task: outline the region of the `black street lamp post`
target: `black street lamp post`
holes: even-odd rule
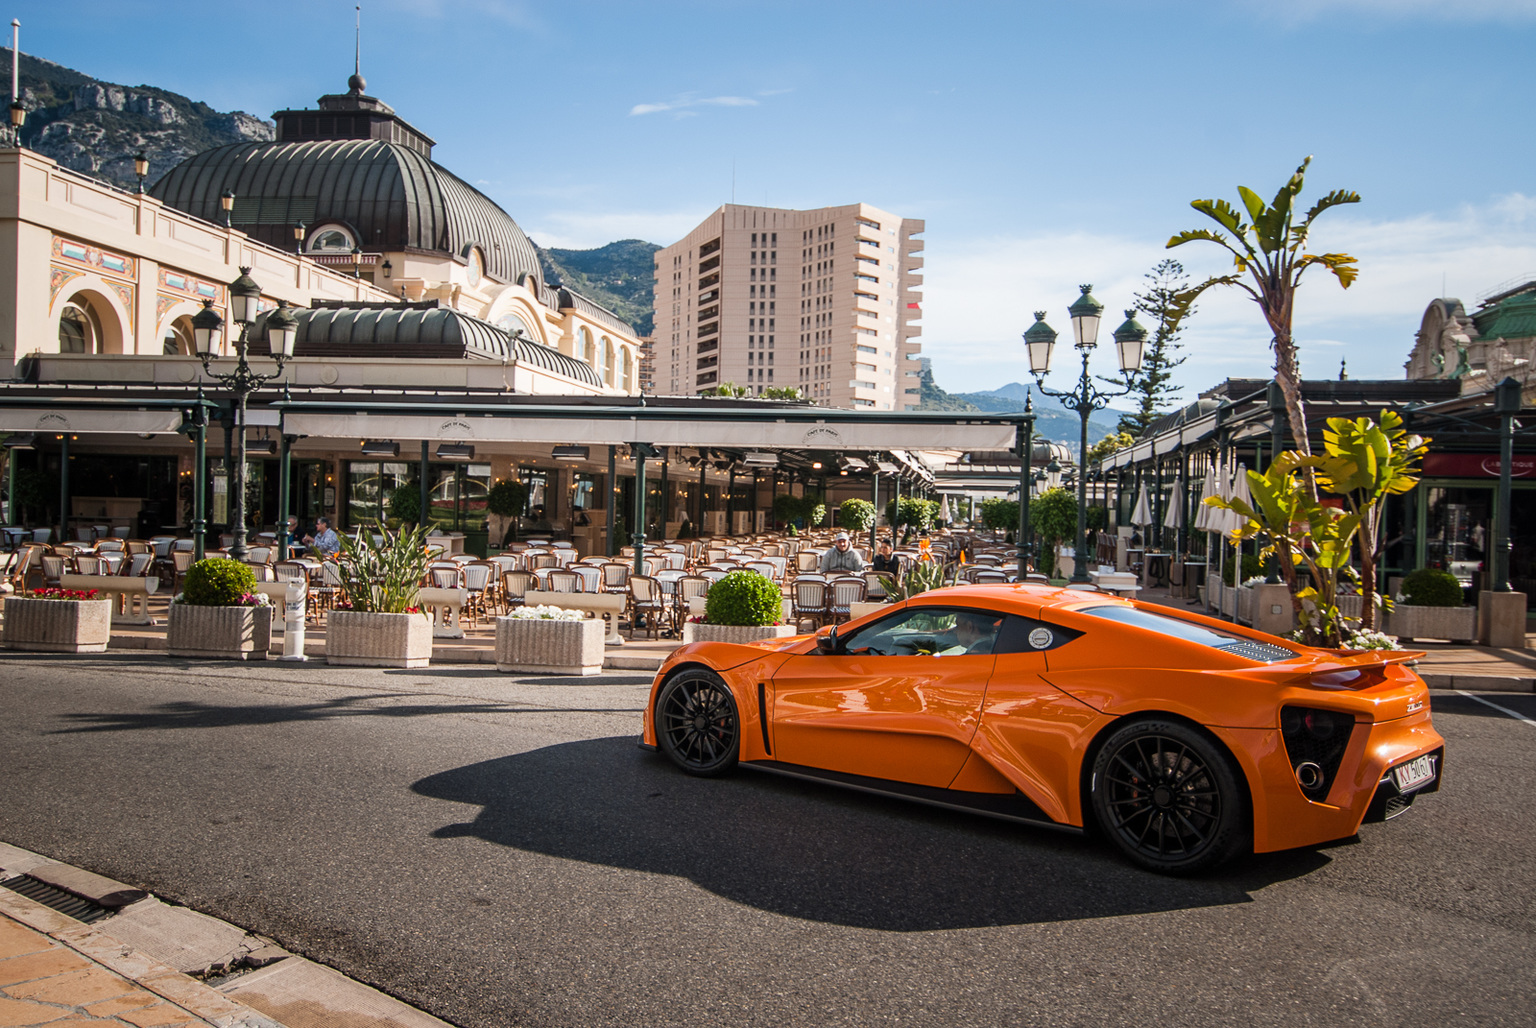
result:
[[[1016,581],[1023,583],[1027,579],[1031,546],[1030,531],[1031,467],[1033,442],[1032,435],[1034,422],[1032,399],[1027,390],[1024,416],[1015,430],[1020,459],[1019,496],[1019,515],[1017,541],[1017,558]]]
[[[138,193],[141,195],[145,193],[145,182],[149,169],[149,161],[147,155],[141,150],[133,157],[134,172],[138,180]]]
[[[1510,507],[1512,500],[1512,477],[1514,418],[1520,412],[1522,393],[1520,382],[1512,377],[1505,377],[1494,389],[1494,409],[1500,420],[1500,473],[1498,487],[1492,556],[1492,592],[1511,592],[1509,577],[1511,549],[1510,520]]]
[[[241,328],[236,344],[238,363],[233,373],[214,373],[211,366],[224,322],[208,300],[193,320],[195,350],[207,373],[234,393],[238,408],[237,429],[237,447],[231,477],[234,505],[232,517],[234,542],[229,551],[234,559],[244,561],[247,552],[245,516],[246,412],[249,395],[266,383],[281,376],[284,365],[293,355],[298,322],[283,302],[267,319],[267,335],[270,353],[277,365],[276,374],[259,374],[252,369],[247,359],[248,333],[257,316],[261,289],[249,276],[249,267],[242,267],[240,276],[229,287],[231,316]]]
[[[1126,321],[1112,333],[1117,348],[1120,368],[1127,384],[1126,388],[1113,392],[1098,390],[1089,371],[1089,357],[1096,344],[1103,305],[1090,295],[1091,285],[1082,285],[1080,297],[1067,309],[1072,321],[1076,347],[1081,355],[1081,372],[1077,388],[1069,392],[1056,391],[1044,386],[1042,379],[1049,371],[1056,334],[1044,321],[1045,312],[1035,312],[1036,322],[1024,335],[1028,351],[1031,371],[1043,393],[1059,400],[1066,408],[1079,414],[1081,426],[1079,461],[1077,478],[1078,505],[1073,583],[1088,582],[1088,556],[1091,551],[1087,536],[1086,491],[1087,485],[1086,467],[1089,417],[1093,411],[1104,408],[1114,398],[1128,394],[1133,389],[1133,377],[1141,370],[1143,350],[1149,332],[1134,320],[1134,311],[1126,311]]]

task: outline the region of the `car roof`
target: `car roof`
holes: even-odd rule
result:
[[[1033,611],[1045,608],[1072,608],[1087,604],[1100,605],[1110,603],[1132,606],[1129,602],[1107,593],[1031,583],[984,583],[949,587],[922,593],[912,598],[912,603],[946,603],[977,604],[1004,609],[1012,608],[1018,611]]]

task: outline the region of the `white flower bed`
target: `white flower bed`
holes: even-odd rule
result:
[[[551,605],[515,606],[507,616],[512,619],[529,620],[579,621],[586,619],[587,615],[584,611],[562,608]]]

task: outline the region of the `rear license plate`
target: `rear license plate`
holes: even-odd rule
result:
[[[1434,759],[1432,755],[1424,755],[1393,769],[1394,780],[1400,793],[1405,794],[1433,781],[1435,777]]]

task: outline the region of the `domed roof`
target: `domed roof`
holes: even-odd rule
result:
[[[536,249],[513,219],[490,199],[410,145],[377,139],[237,143],[208,150],[186,159],[157,181],[150,192],[168,205],[204,220],[222,224],[221,194],[228,190],[236,196],[233,226],[278,249],[293,250],[293,226],[298,221],[312,227],[338,222],[351,230],[364,252],[422,250],[466,259],[471,248],[480,248],[486,274],[503,283],[514,283],[524,273],[543,279]]]

